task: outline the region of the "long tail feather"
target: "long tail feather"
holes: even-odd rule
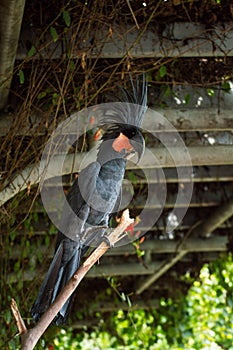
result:
[[[80,262],[81,254],[82,253],[81,248],[77,246],[74,253],[74,243],[77,243],[69,240],[65,240],[60,243],[57,249],[48,271],[43,283],[38,294],[38,296],[31,309],[31,313],[35,321],[38,321],[42,315],[48,308],[53,302],[59,293],[73,275],[79,266]],[[55,324],[61,324],[65,322],[67,318],[73,299],[73,294],[64,305],[54,320]],[[68,261],[64,261],[64,257],[66,257],[69,250],[71,254]],[[71,250],[67,245],[72,244]]]

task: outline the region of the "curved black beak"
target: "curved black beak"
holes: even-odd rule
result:
[[[143,136],[141,132],[139,130],[134,137],[130,140],[130,142],[134,150],[137,154],[137,163],[135,164],[138,164],[143,156],[145,149],[145,141]]]

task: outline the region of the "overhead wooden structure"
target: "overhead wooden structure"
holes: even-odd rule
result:
[[[51,9],[41,11],[27,2],[23,19],[24,1],[17,5],[11,1],[4,5],[5,16],[0,19],[1,28],[9,24],[0,44],[0,92],[0,153],[2,157],[0,203],[5,221],[1,227],[3,236],[12,239],[8,252],[7,279],[9,283],[17,283],[19,279],[32,283],[34,295],[46,270],[46,266],[52,255],[56,230],[46,215],[40,197],[34,197],[41,176],[39,160],[45,144],[57,125],[73,112],[88,106],[106,101],[98,98],[101,90],[105,96],[107,90],[123,82],[128,70],[132,70],[135,75],[145,69],[149,78],[149,110],[142,126],[147,144],[147,150],[139,168],[132,163],[128,164],[123,188],[126,194],[133,192],[133,199],[128,203],[132,216],[138,216],[144,209],[146,219],[135,227],[135,232],[141,230],[147,233],[133,244],[111,249],[95,268],[89,272],[85,281],[80,286],[80,294],[89,299],[94,288],[98,294],[105,293],[107,277],[114,276],[120,284],[120,289],[126,293],[132,293],[133,307],[156,307],[161,296],[171,295],[173,289],[168,286],[174,284],[188,271],[195,274],[203,264],[216,258],[230,246],[233,226],[232,216],[233,162],[233,118],[232,114],[233,94],[230,72],[233,64],[233,28],[231,22],[204,23],[200,18],[198,24],[183,18],[178,22],[173,19],[155,24],[158,19],[153,5],[144,16],[148,21],[144,27],[141,8],[135,9],[140,29],[129,15],[123,24],[98,22],[96,30],[87,31],[83,17],[78,21],[78,11],[73,14],[73,23],[62,7],[54,20]],[[65,192],[68,188],[90,148],[92,141],[88,142],[75,147],[71,145],[62,170]],[[54,159],[48,187],[55,193],[58,185],[57,175],[61,159],[59,155]],[[172,230],[171,212],[176,204],[176,220],[181,212],[186,212],[178,226]],[[184,156],[185,151],[190,157],[192,172],[177,176],[177,170],[186,169],[190,164]],[[95,305],[103,311],[112,310],[115,306],[104,301],[105,309],[98,300]],[[191,201],[187,204],[185,192],[190,184],[194,185]],[[166,186],[166,200],[161,204],[159,200],[162,186]],[[153,186],[154,195],[147,204],[148,185]],[[185,150],[177,143],[176,132],[184,139]],[[13,267],[18,261],[23,267],[20,275],[15,272]],[[54,205],[49,209],[56,215],[57,198],[54,196]],[[27,212],[31,212],[30,219],[24,224]],[[176,203],[179,190],[184,196]],[[192,19],[194,9],[190,7],[188,11]],[[15,218],[15,224],[9,224],[11,216]],[[86,21],[92,9],[87,8]],[[164,177],[158,177],[159,171],[163,171]],[[213,71],[216,75],[217,82],[211,76]],[[191,72],[193,62],[198,62]],[[154,224],[149,224],[157,214]],[[85,13],[85,6],[78,2]],[[183,73],[185,81],[179,81]],[[204,80],[209,73],[209,82]],[[178,288],[183,289],[183,281]],[[209,66],[214,68],[208,73]],[[177,67],[183,64],[181,71]],[[64,9],[69,10],[69,3]],[[164,147],[161,140],[166,140]],[[41,29],[38,23],[41,19]],[[156,164],[151,159],[156,158]]]

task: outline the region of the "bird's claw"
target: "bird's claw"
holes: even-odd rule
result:
[[[109,236],[103,235],[101,239],[102,239],[102,241],[106,243],[109,247],[109,248],[113,248],[114,246],[115,245],[111,242],[110,241],[108,237]]]

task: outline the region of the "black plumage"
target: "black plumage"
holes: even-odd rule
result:
[[[58,233],[54,256],[44,281],[41,287],[37,298],[33,305],[31,312],[33,319],[37,321],[55,299],[58,294],[68,281],[74,274],[80,264],[80,261],[86,252],[89,246],[93,246],[102,240],[112,212],[117,211],[117,206],[119,202],[119,198],[127,160],[130,154],[137,152],[141,157],[144,147],[144,140],[139,128],[140,128],[146,109],[147,99],[147,85],[144,74],[141,78],[137,78],[135,85],[130,77],[131,87],[131,92],[121,87],[122,102],[114,103],[111,109],[104,112],[103,121],[103,126],[104,134],[98,152],[96,161],[90,164],[79,173],[78,179],[76,179],[67,196],[67,201],[64,205],[61,223],[61,229]],[[65,322],[69,313],[74,295],[72,295],[54,319],[57,325]]]

